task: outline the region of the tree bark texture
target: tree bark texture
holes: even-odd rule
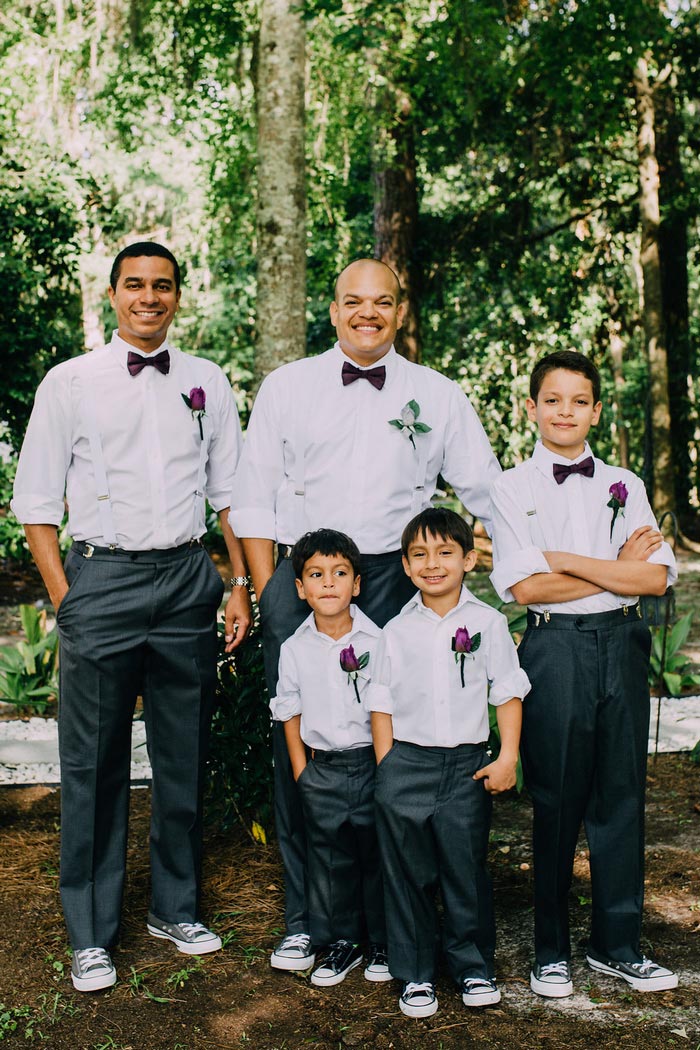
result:
[[[637,114],[637,145],[639,170],[641,239],[640,258],[643,280],[643,320],[649,372],[650,426],[652,461],[647,465],[651,482],[651,500],[658,516],[668,510],[675,511],[674,475],[670,431],[671,427],[667,351],[664,327],[659,245],[659,174],[656,153],[654,95],[649,80],[646,58],[640,58],[635,65],[634,80]]]
[[[411,99],[404,90],[388,84],[377,107],[377,130],[372,156],[374,191],[374,255],[396,271],[403,289],[408,311],[403,326],[397,335],[396,350],[411,361],[420,361],[421,345],[417,300],[420,281],[415,249],[417,232],[418,210],[415,146]]]
[[[305,59],[305,28],[296,0],[262,0],[257,90],[258,159],[256,374],[259,382],[271,369],[304,355],[306,339],[306,258],[304,113]]]

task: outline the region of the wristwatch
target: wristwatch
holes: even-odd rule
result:
[[[235,576],[230,579],[230,585],[233,587],[249,587],[250,583],[250,576]]]

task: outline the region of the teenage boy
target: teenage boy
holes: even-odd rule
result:
[[[589,844],[593,907],[587,962],[593,970],[621,978],[641,992],[675,988],[677,975],[643,956],[640,949],[644,880],[644,792],[649,719],[648,668],[651,635],[640,617],[638,594],[663,594],[677,576],[672,552],[659,533],[641,481],[632,473],[593,457],[586,438],[601,415],[600,377],[593,363],[580,353],[561,351],[540,359],[532,373],[526,411],[541,433],[531,459],[501,475],[492,488],[494,556],[493,586],[502,598],[528,606],[528,626],[518,653],[533,686],[524,714],[522,754],[526,784],[532,797],[535,886],[535,959],[530,978],[532,991],[555,999],[573,994],[567,900],[579,830],[583,820]]]
[[[402,534],[403,568],[418,592],[386,626],[367,699],[377,760],[376,789],[377,827],[383,864],[390,972],[404,983],[398,1006],[409,1017],[431,1016],[438,1008],[434,985],[437,926],[434,893],[439,884],[444,911],[443,944],[451,974],[460,987],[465,1006],[485,1006],[501,1000],[494,976],[495,933],[490,882],[486,864],[492,797],[515,784],[521,717],[521,701],[530,686],[520,667],[504,616],[476,598],[463,585],[463,577],[476,563],[471,528],[453,511],[431,508],[413,518]],[[502,750],[493,762],[485,748],[489,732],[488,703],[496,706]]]
[[[272,716],[283,723],[292,770],[300,792],[307,834],[310,936],[312,945],[328,945],[326,954],[310,976],[316,986],[338,985],[364,958],[359,944],[366,932],[370,947],[364,975],[370,981],[392,980],[387,963],[381,873],[374,818],[374,789],[375,767],[369,716],[361,703],[374,670],[374,655],[382,633],[352,602],[360,590],[360,553],[352,539],[335,530],[321,529],[304,535],[293,547],[291,557],[299,598],[308,602],[312,612],[281,648],[277,693],[271,702]],[[315,955],[300,933],[298,959],[273,953],[272,966],[281,969],[299,969],[299,958],[312,967]]]

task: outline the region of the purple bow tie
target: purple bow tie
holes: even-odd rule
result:
[[[385,366],[379,366],[369,369],[362,369],[358,368],[346,361],[342,367],[342,384],[346,386],[361,378],[368,380],[377,390],[381,390],[386,381],[386,370]]]
[[[553,464],[553,475],[556,482],[560,485],[572,474],[578,474],[590,478],[594,476],[595,465],[593,457],[590,456],[578,463],[568,465],[557,463]]]
[[[133,376],[138,375],[146,366],[151,365],[158,369],[163,374],[168,374],[170,369],[170,358],[168,350],[164,350],[154,356],[141,356],[129,350],[127,360],[127,366],[129,373]]]

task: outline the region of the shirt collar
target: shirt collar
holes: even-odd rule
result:
[[[113,330],[111,340],[108,346],[111,351],[116,354],[120,364],[126,369],[128,353],[131,352],[142,357],[148,357],[152,354],[156,354],[164,350],[168,350],[172,356],[174,352],[172,345],[168,342],[167,338],[155,349],[149,353],[145,352],[129,343],[118,335],[118,330]]]
[[[336,645],[352,638],[359,631],[377,638],[381,637],[381,630],[354,604],[350,604],[349,609],[353,623],[351,629],[341,639],[333,639],[317,629],[313,612],[305,619],[295,633],[300,635],[308,632],[324,640],[329,644]]]
[[[585,442],[584,450],[576,459],[570,460],[547,449],[540,440],[538,440],[533,451],[532,460],[535,465],[543,475],[552,478],[553,476],[552,468],[554,464],[572,465],[580,462],[586,458],[593,455],[588,442]]]
[[[399,615],[416,611],[421,614],[442,622],[447,620],[458,612],[462,606],[469,602],[477,601],[467,587],[463,584],[461,588],[460,595],[457,605],[443,617],[441,617],[423,603],[422,594],[419,590],[415,594],[403,607],[400,611]]]

